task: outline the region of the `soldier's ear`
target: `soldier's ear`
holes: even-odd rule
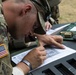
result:
[[[29,4],[25,4],[27,5],[24,5],[20,13],[20,15],[24,15],[31,10],[32,6]]]

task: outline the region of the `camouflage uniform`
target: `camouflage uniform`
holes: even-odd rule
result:
[[[4,17],[1,10],[1,2],[0,2],[0,48],[3,43],[6,46],[6,50],[10,50],[8,49],[8,38],[7,35],[8,35],[8,32],[7,32],[7,25],[4,19]],[[10,54],[9,54],[9,51],[8,51],[8,55],[0,58],[0,75],[12,75],[11,73],[12,73],[12,66],[11,66],[11,62],[10,62]],[[26,43],[26,44],[23,44],[25,46],[26,45],[26,46],[29,46],[32,45],[32,42],[30,42],[30,45],[29,45]],[[2,51],[0,50],[0,53],[2,53]],[[0,54],[0,56],[3,56]],[[37,43],[35,42],[35,44]],[[5,1],[5,0],[2,1]],[[1,0],[0,0],[1,1]]]
[[[9,54],[9,51],[8,51],[9,49],[8,49],[8,36],[7,35],[9,34],[7,33],[7,25],[5,21],[4,17],[2,12],[2,5],[1,5],[1,0],[0,0],[0,75],[12,75],[11,73],[12,73],[12,66],[11,66],[11,62],[10,62],[10,54]],[[4,49],[5,49],[6,51],[4,51],[5,53],[2,52],[2,45]],[[4,46],[6,46],[4,47]],[[6,47],[6,48],[5,48]],[[7,52],[6,52],[7,51]]]
[[[59,6],[57,5],[52,7],[51,8],[51,17],[55,20],[58,25],[59,21],[58,19],[60,15],[59,10]]]
[[[59,16],[59,5],[58,4],[62,1],[60,0],[43,0],[42,3],[45,1],[45,3],[44,8],[47,4],[48,11],[46,15],[46,17],[49,17],[50,19],[50,17],[54,19],[55,21],[54,23],[51,19],[51,22],[50,20],[48,21],[52,24],[58,24],[59,22],[58,17],[59,19],[60,14]]]

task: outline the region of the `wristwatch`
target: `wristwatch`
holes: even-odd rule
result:
[[[32,70],[32,66],[31,66],[30,62],[29,62],[26,60],[24,60],[20,61],[27,65],[30,69],[31,70]]]

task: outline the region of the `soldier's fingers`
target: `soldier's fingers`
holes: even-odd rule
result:
[[[64,42],[63,41],[63,37],[62,36],[54,35],[55,36],[51,36],[54,40],[60,43]]]
[[[41,56],[39,57],[41,58],[37,59],[43,63],[46,58],[46,56]]]
[[[40,41],[38,41],[38,45],[41,46],[43,46],[43,43]]]
[[[41,53],[42,56],[46,56],[46,51],[44,49]]]
[[[36,50],[41,51],[45,51],[45,48],[42,46],[40,46],[36,48]]]
[[[64,46],[56,41],[54,40],[52,40],[52,44],[57,47],[63,49],[64,49]]]
[[[45,24],[45,27],[46,31],[50,29],[51,27],[52,29],[52,25],[47,21]]]

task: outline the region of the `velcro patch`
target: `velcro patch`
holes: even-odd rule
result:
[[[7,50],[5,45],[3,44],[1,44],[0,47],[0,58],[2,58],[8,55],[8,50]]]

